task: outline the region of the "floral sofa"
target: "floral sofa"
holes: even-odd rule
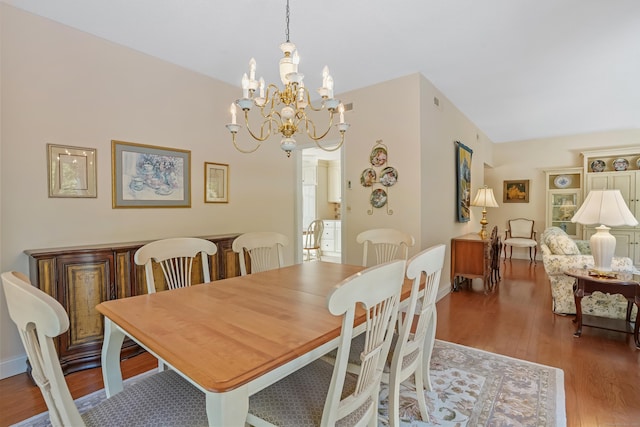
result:
[[[540,242],[544,267],[549,279],[551,287],[553,312],[557,314],[576,314],[575,302],[573,294],[574,278],[564,275],[564,271],[570,268],[589,268],[594,266],[593,257],[590,250],[588,241],[571,239],[563,230],[557,227],[548,227],[542,234]],[[610,295],[595,291],[592,295],[582,299],[582,313],[603,317],[625,319],[628,301],[621,295]],[[624,257],[614,257],[612,263],[612,269],[616,271],[633,271],[634,267],[631,259]]]

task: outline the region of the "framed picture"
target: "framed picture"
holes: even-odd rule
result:
[[[47,144],[48,160],[48,173],[49,197],[72,198],[97,198],[96,150],[88,148],[66,146]]]
[[[458,141],[456,141],[456,170],[457,178],[456,182],[457,196],[457,218],[458,222],[466,222],[470,221],[471,176],[471,163],[473,150]]]
[[[186,207],[190,207],[191,203],[190,168],[190,151],[112,140],[112,208]]]
[[[209,162],[205,162],[204,166],[205,168],[204,174],[205,180],[204,190],[205,192],[205,203],[228,203],[229,199],[228,195],[229,187],[229,165]]]
[[[503,203],[529,203],[529,180],[505,180],[503,190]]]

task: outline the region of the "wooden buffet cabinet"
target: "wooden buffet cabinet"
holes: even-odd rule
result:
[[[60,361],[65,374],[81,370],[100,366],[100,362],[104,323],[102,316],[95,310],[95,306],[103,301],[139,295],[147,292],[144,267],[134,265],[134,252],[149,241],[134,242],[48,249],[24,250],[29,257],[29,271],[32,284],[52,296],[63,305],[70,318],[69,330],[55,339]],[[218,250],[217,254],[209,259],[210,274],[212,281],[240,275],[238,256],[232,250],[232,242],[238,234],[201,237],[216,243]],[[121,358],[127,358],[142,352],[142,349],[129,339],[123,344]],[[197,258],[193,266],[192,283],[202,283],[200,262]],[[165,284],[158,265],[158,274],[154,274],[156,285]]]

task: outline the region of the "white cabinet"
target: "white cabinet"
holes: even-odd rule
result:
[[[303,168],[302,172],[303,172],[302,176],[304,185],[317,185],[317,161],[313,160],[309,160],[305,159],[303,162]]]
[[[323,255],[334,256],[340,256],[341,250],[341,221],[335,220],[323,220],[324,228],[321,244]]]
[[[328,201],[332,203],[341,203],[341,175],[340,162],[335,160],[329,161],[328,172]]]
[[[590,190],[605,189],[618,189],[636,219],[640,218],[640,146],[622,149],[591,151],[582,153],[584,163],[583,167],[585,176],[585,196]],[[631,227],[625,226],[612,228],[610,233],[616,237],[616,256],[624,256],[632,258],[635,266],[640,268],[640,226]],[[595,231],[594,226],[585,227],[584,235],[588,239]],[[627,164],[626,170],[616,170],[613,162]]]
[[[547,195],[546,206],[546,228],[553,226],[561,228],[570,236],[574,238],[582,238],[581,224],[572,223],[571,219],[581,204],[582,200],[582,168],[564,168],[562,169],[553,169],[545,170],[546,176],[546,191]]]

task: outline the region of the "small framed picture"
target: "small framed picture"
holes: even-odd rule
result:
[[[529,203],[529,180],[505,180],[503,190],[503,203]]]
[[[204,191],[205,203],[228,203],[229,199],[228,195],[229,189],[229,165],[209,162],[204,163],[205,171],[204,175],[205,179]]]
[[[96,149],[48,144],[47,143],[48,161],[48,171],[49,197],[54,198],[97,198]]]
[[[112,208],[191,207],[190,172],[190,151],[112,140]]]

